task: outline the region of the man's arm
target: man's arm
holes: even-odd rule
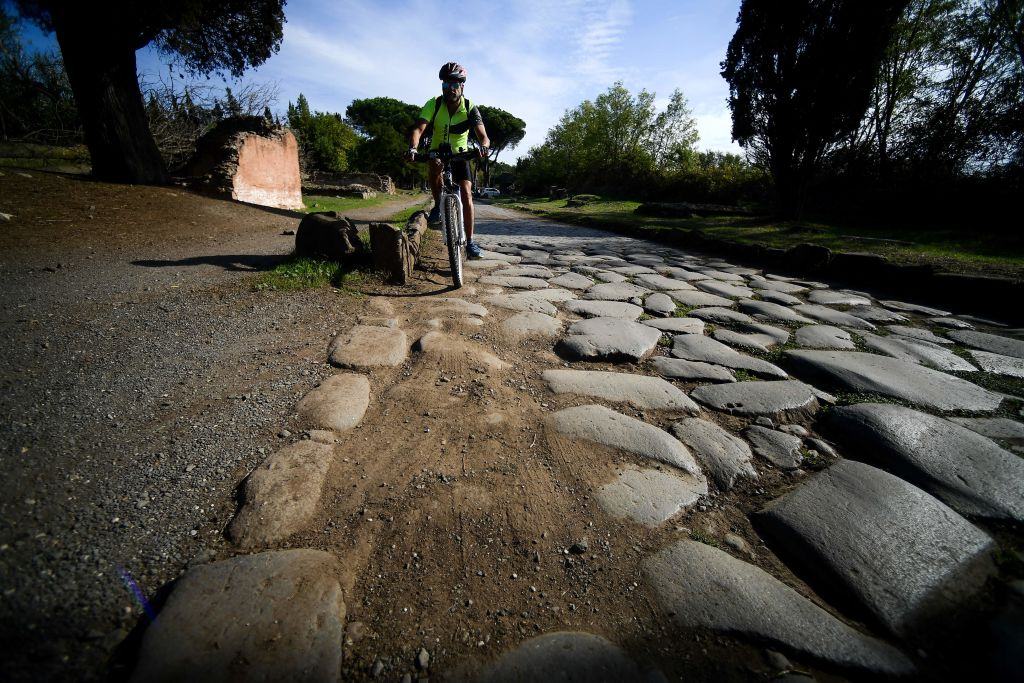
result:
[[[414,150],[418,148],[421,137],[427,127],[429,122],[423,119],[420,119],[416,126],[412,130],[410,133],[409,142],[410,150],[407,158],[411,158]]]
[[[489,153],[490,142],[486,132],[484,124],[482,122],[475,125],[475,133],[480,149],[481,157],[486,157]]]

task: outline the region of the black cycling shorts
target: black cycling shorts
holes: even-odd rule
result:
[[[451,163],[453,178],[456,182],[467,181],[471,179],[469,161],[464,159],[453,159]]]

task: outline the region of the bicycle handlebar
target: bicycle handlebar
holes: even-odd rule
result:
[[[477,150],[470,150],[462,152],[455,152],[435,150],[425,152],[416,152],[412,159],[415,162],[424,162],[424,163],[438,159],[445,161],[460,159],[471,160],[481,158]]]

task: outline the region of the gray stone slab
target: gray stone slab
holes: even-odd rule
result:
[[[468,315],[484,317],[489,313],[485,306],[458,298],[443,297],[435,300],[431,300],[430,312],[434,314],[445,314]]]
[[[828,426],[843,437],[844,452],[848,457],[865,461],[889,471],[931,494],[965,516],[1024,521],[1024,460],[1005,450],[989,439],[951,421],[904,407],[884,404],[858,404],[851,406],[834,408],[828,419]]]
[[[542,376],[549,389],[556,394],[569,393],[616,402],[625,402],[641,409],[649,409],[683,411],[692,414],[698,413],[700,409],[694,402],[675,386],[659,377],[626,373],[561,369],[544,370]]]
[[[695,290],[695,288],[685,280],[679,280],[658,274],[637,275],[633,280],[635,284],[653,290],[664,291]]]
[[[928,319],[929,322],[938,326],[951,329],[963,329],[967,330],[974,329],[974,327],[970,322],[954,317],[933,317]]]
[[[805,303],[797,297],[785,293],[767,290],[754,290],[760,299],[772,303],[789,306],[799,305]]]
[[[583,290],[588,288],[595,284],[593,279],[577,273],[569,272],[571,273],[565,273],[548,281],[549,285],[577,290]]]
[[[794,470],[801,466],[803,459],[801,452],[802,442],[800,438],[784,432],[756,425],[752,425],[745,430],[743,434],[756,454],[766,459],[778,468],[785,470]]]
[[[615,517],[626,518],[647,527],[656,527],[695,503],[708,492],[706,479],[685,473],[678,473],[649,469],[627,469],[619,474],[616,480],[599,488],[595,496],[599,505],[606,513]]]
[[[1024,359],[1024,341],[1018,339],[971,330],[952,330],[946,334],[958,342],[976,349],[1006,356]]]
[[[564,303],[562,307],[567,311],[579,315],[590,317],[601,317],[618,318],[626,320],[637,320],[643,313],[642,307],[627,302],[611,301],[596,301],[575,300]]]
[[[740,285],[728,283],[713,279],[693,281],[691,284],[702,291],[731,299],[749,297],[753,295],[753,290],[747,287]]]
[[[143,637],[133,681],[335,681],[341,680],[342,652],[346,613],[343,591],[338,579],[341,569],[336,558],[327,552],[302,549],[246,555],[190,568],[175,583],[167,601]]]
[[[658,292],[647,296],[644,302],[644,309],[652,314],[663,316],[670,316],[676,311],[676,303],[666,293]]]
[[[479,283],[484,284],[493,285],[513,289],[523,289],[530,290],[543,289],[548,287],[548,282],[544,279],[533,277],[485,275],[479,278]]]
[[[829,305],[845,305],[850,306],[871,305],[871,300],[862,295],[827,289],[819,289],[810,292],[807,296],[808,301],[814,304]]]
[[[523,277],[547,279],[555,277],[555,273],[547,267],[540,265],[516,265],[512,266],[508,266],[499,270],[492,271],[490,274],[496,277]]]
[[[585,681],[621,681],[625,683],[654,683],[664,679],[642,668],[617,646],[600,636],[577,632],[553,632],[527,640],[515,649],[505,654],[481,673],[475,680],[479,683],[531,683],[535,681],[543,681],[553,683],[577,683]]]
[[[867,348],[897,359],[926,366],[946,372],[956,371],[967,372],[973,372],[978,369],[965,359],[953,353],[947,348],[927,342],[915,340],[898,335],[883,337],[867,333],[860,333]]]
[[[854,306],[849,308],[846,312],[869,322],[880,323],[906,321],[907,317],[893,311],[877,306]]]
[[[771,346],[775,345],[775,340],[772,336],[757,334],[746,334],[723,328],[717,328],[711,335],[713,339],[728,345],[732,347],[761,352],[767,352]]]
[[[767,301],[759,301],[751,299],[741,299],[738,306],[744,311],[758,319],[776,320],[786,322],[813,323],[814,321],[796,312],[790,307],[772,303]]]
[[[894,300],[880,300],[879,303],[886,308],[897,311],[915,313],[931,316],[945,317],[950,315],[950,312],[926,306],[915,304]]]
[[[507,334],[515,338],[532,337],[555,337],[561,334],[563,327],[563,322],[547,314],[532,312],[520,312],[510,317],[501,324],[501,329]]]
[[[347,373],[331,376],[301,399],[296,407],[301,419],[313,427],[339,431],[345,431],[354,427],[361,421],[369,404],[370,396],[370,386],[368,378],[364,375]]]
[[[644,324],[657,329],[663,332],[678,334],[702,334],[704,330],[704,322],[698,319],[685,317],[671,317],[667,318],[657,318],[640,321]]]
[[[695,541],[681,540],[642,562],[644,578],[653,589],[658,605],[679,625],[688,629],[709,629],[723,633],[742,635],[759,643],[766,641],[788,651],[800,653],[833,665],[888,676],[905,676],[914,673],[914,665],[894,647],[856,631],[760,568],[733,557],[723,551]]]
[[[920,489],[895,476],[862,463],[842,459],[754,515],[754,522],[787,557],[799,558],[815,584],[845,594],[888,630],[897,635],[909,635],[924,621],[953,610],[981,587],[991,570],[992,539],[947,506]]]
[[[936,335],[928,329],[903,325],[887,325],[886,328],[890,333],[920,341],[928,342],[933,344],[946,345],[951,345],[955,343],[947,338]]]
[[[626,265],[624,266],[618,266],[610,267],[609,270],[627,276],[633,276],[645,274],[656,274],[656,271],[652,267],[640,265]]]
[[[337,335],[330,345],[328,351],[329,362],[336,367],[355,369],[367,369],[376,367],[400,365],[408,356],[409,345],[405,332],[398,328],[357,325],[346,332]]]
[[[553,427],[557,432],[570,438],[583,439],[671,465],[698,477],[703,476],[699,466],[685,446],[666,432],[654,426],[599,405],[586,405],[564,409],[553,414],[551,418]]]
[[[792,282],[778,280],[757,276],[753,276],[748,281],[748,285],[752,288],[772,291],[791,295],[806,292],[808,291],[808,287]]]
[[[846,350],[857,348],[852,340],[850,333],[837,327],[826,325],[810,325],[798,329],[795,334],[795,341],[797,345],[806,348]]]
[[[315,512],[333,456],[333,449],[326,445],[311,441],[300,441],[285,447],[271,455],[244,480],[241,487],[243,504],[227,530],[227,537],[240,548],[266,548],[283,540],[303,528]]]
[[[771,338],[775,344],[783,344],[787,343],[790,337],[790,332],[786,329],[778,327],[761,322],[751,322],[732,326],[738,331],[748,334],[762,335]]]
[[[552,302],[561,302],[573,300],[577,299],[577,293],[563,288],[553,287],[528,292],[520,293],[521,296],[530,296],[546,300]]]
[[[715,267],[711,267],[703,266],[698,268],[699,272],[707,278],[724,282],[737,283],[742,283],[743,277],[737,274],[721,269],[730,266],[724,265],[720,267],[716,265]]]
[[[665,377],[687,381],[735,382],[735,375],[727,368],[714,364],[660,356],[652,358],[652,365],[658,373]]]
[[[684,335],[673,336],[672,356],[687,360],[711,363],[735,369],[744,369],[759,375],[775,378],[784,378],[788,377],[785,371],[765,361],[745,355],[713,339],[700,335]]]
[[[530,264],[544,264],[550,261],[551,257],[551,253],[543,249],[523,249],[519,251],[522,258],[521,263]]]
[[[722,307],[705,307],[692,310],[687,315],[694,317],[710,322],[724,324],[741,323],[754,322],[750,316],[730,308]]]
[[[666,266],[657,268],[659,273],[675,279],[690,282],[697,280],[709,279],[706,276],[698,272],[681,267],[675,266]]]
[[[565,337],[560,340],[556,346],[556,351],[569,359],[617,361],[639,361],[650,355],[654,350],[661,335],[660,330],[631,321],[608,317],[599,317],[579,321],[570,326]]]
[[[494,306],[514,311],[540,313],[552,316],[557,315],[557,310],[553,304],[547,300],[532,294],[517,293],[492,296],[485,299],[486,302]]]
[[[681,305],[690,307],[697,306],[720,306],[727,307],[734,304],[733,300],[718,295],[705,292],[682,290],[673,290],[666,293]]]
[[[698,418],[684,418],[673,423],[672,430],[678,439],[689,447],[721,490],[728,491],[734,486],[737,478],[757,479],[758,475],[751,462],[753,456],[746,443],[712,422]]]
[[[595,280],[606,283],[618,283],[627,281],[627,277],[621,274],[603,270],[598,270],[592,274],[592,275]]]
[[[857,392],[876,393],[903,399],[922,406],[943,411],[963,410],[988,412],[997,409],[1003,397],[967,381],[944,373],[890,357],[867,353],[836,351],[787,351],[786,355],[791,362],[795,375],[816,384],[820,382],[835,387]]]
[[[699,387],[692,392],[691,397],[704,405],[720,411],[743,416],[765,416],[777,419],[785,418],[791,420],[812,417],[819,407],[818,400],[811,388],[802,382],[791,380],[761,381],[738,382],[733,384],[708,385]]]
[[[593,286],[584,292],[581,298],[591,300],[618,301],[628,301],[634,299],[641,299],[645,296],[650,293],[650,290],[627,282],[619,283],[600,283]]]
[[[872,330],[876,329],[874,324],[856,316],[836,310],[828,306],[815,304],[800,304],[792,307],[794,311],[810,318],[834,325],[861,330]]]
[[[954,417],[949,420],[988,438],[1016,445],[1024,445],[1024,423],[1007,418],[964,418]]]

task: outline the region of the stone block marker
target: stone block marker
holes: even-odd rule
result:
[[[621,473],[616,480],[601,487],[596,494],[597,502],[606,513],[615,517],[626,518],[648,527],[655,527],[669,519],[683,509],[691,506],[709,492],[705,478],[683,473],[675,473],[649,469],[628,469]]]
[[[404,229],[385,223],[370,223],[368,228],[374,269],[383,273],[388,280],[397,284],[406,284],[411,276],[419,259],[422,235],[427,230],[427,221],[425,212],[418,211],[409,218]]]
[[[370,394],[369,380],[363,375],[355,374],[339,374],[326,379],[321,385],[310,392],[298,403],[297,410],[301,418],[312,426],[337,431],[345,431],[354,427],[361,421],[369,404]]]
[[[685,446],[666,432],[654,426],[599,405],[586,405],[561,410],[552,415],[551,422],[556,432],[570,438],[586,440],[675,466],[695,476],[702,476],[701,469]]]
[[[997,409],[1003,397],[965,380],[908,362],[869,353],[833,351],[787,351],[794,374],[812,382],[823,381],[836,387],[859,392],[878,393],[903,399],[927,407],[944,411],[963,410],[988,412]]]
[[[243,505],[227,529],[227,536],[236,545],[243,548],[264,548],[283,540],[302,528],[313,515],[319,502],[328,470],[333,459],[333,447],[309,440],[294,443],[271,455],[245,479],[242,485]]]
[[[557,394],[569,393],[616,402],[626,402],[640,409],[650,409],[684,411],[691,414],[699,413],[700,409],[694,402],[675,386],[661,378],[635,374],[597,371],[582,371],[562,369],[550,369],[544,371],[542,376],[549,389]]]
[[[812,417],[819,407],[818,400],[810,387],[802,382],[791,380],[781,381],[752,381],[727,384],[701,386],[692,392],[692,397],[699,402],[722,412],[745,416],[766,416],[778,419],[784,418],[793,419]]]
[[[817,660],[837,666],[890,676],[905,676],[914,672],[914,665],[894,647],[856,631],[760,568],[734,558],[725,552],[696,541],[682,540],[643,561],[643,572],[646,582],[652,586],[659,606],[679,625],[685,628],[703,628],[769,642],[786,650],[805,654]]]
[[[302,218],[296,232],[295,247],[296,255],[314,258],[322,258],[344,264],[362,260],[366,253],[365,247],[359,237],[357,228],[351,220],[341,217],[334,211],[308,214]]]
[[[168,681],[216,682],[230,680],[269,681],[340,681],[346,608],[337,576],[341,569],[335,556],[324,552],[304,549],[260,553],[193,567],[177,580],[163,609],[145,632],[132,680],[137,682]]]
[[[991,440],[949,420],[900,406],[881,404],[860,404],[837,408],[829,415],[828,426],[841,437],[847,457],[868,462],[890,472],[927,491],[965,516],[1024,521],[1024,459],[1001,448]]]
[[[757,479],[758,475],[751,462],[753,456],[750,449],[742,439],[734,436],[714,423],[698,418],[688,418],[675,422],[671,429],[678,439],[693,451],[702,464],[706,467],[718,487],[724,491],[730,490],[739,477]]]
[[[946,505],[898,477],[859,462],[840,460],[789,494],[773,501],[752,519],[784,557],[798,560],[810,583],[844,594],[893,634],[908,635],[931,619],[953,610],[981,587],[991,570],[992,539]]]
[[[599,682],[650,683],[664,679],[658,673],[645,671],[620,648],[602,637],[586,633],[568,632],[553,632],[525,641],[515,649],[505,654],[482,672],[475,680],[479,683],[529,683],[540,680],[549,683]]]
[[[356,325],[345,333],[337,335],[328,349],[329,362],[336,367],[352,369],[366,369],[385,366],[397,366],[407,358],[409,345],[405,332],[397,328]]]

